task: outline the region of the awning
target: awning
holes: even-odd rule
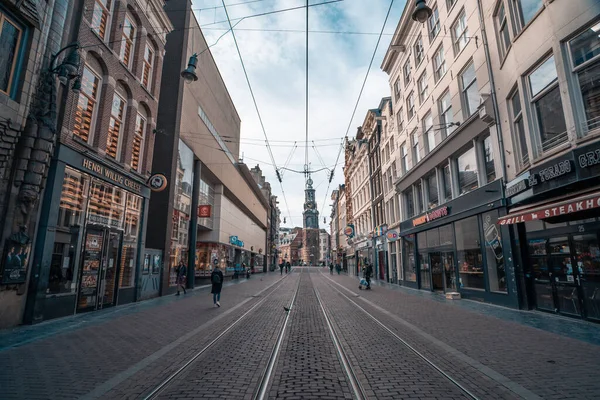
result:
[[[511,213],[503,217],[499,218],[498,223],[501,225],[515,224],[525,222],[555,217],[596,208],[600,208],[600,191],[568,199],[546,203],[538,206],[534,206]]]

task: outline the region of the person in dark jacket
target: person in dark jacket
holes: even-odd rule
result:
[[[187,269],[185,264],[183,260],[180,260],[179,265],[178,265],[176,270],[177,278],[177,291],[176,295],[180,295],[180,286],[183,290],[184,294],[186,294],[186,288],[185,290],[186,282],[186,277]]]
[[[282,261],[279,266],[280,270],[280,275],[282,275],[284,267],[285,267],[285,262]]]
[[[211,274],[211,279],[212,287],[211,292],[213,295],[213,302],[215,306],[220,307],[220,296],[222,288],[223,280],[223,273],[220,269],[218,264],[218,260],[215,259],[214,268]]]
[[[287,261],[285,266],[286,272],[287,274],[291,269],[291,265],[289,261]]]
[[[329,266],[330,272],[331,276],[333,273],[334,264],[332,263],[331,262]]]
[[[368,263],[365,269],[364,276],[367,283],[367,285],[366,289],[371,289],[371,277],[373,273],[373,268],[371,264],[369,263]]]

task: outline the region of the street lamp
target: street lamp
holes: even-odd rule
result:
[[[75,43],[70,44],[58,51],[51,59],[49,67],[50,76],[57,75],[61,84],[66,85],[68,81],[77,78],[74,82],[72,88],[77,94],[81,89],[81,82],[79,73],[80,64],[79,43],[75,42]],[[55,67],[54,65],[59,55],[70,48],[71,50],[68,55],[63,59],[62,63]]]
[[[195,52],[190,58],[188,62],[187,68],[181,72],[181,75],[186,83],[188,84],[194,82],[198,80],[198,78],[195,71],[196,71],[197,64],[198,60],[198,56]]]
[[[425,23],[430,17],[432,14],[432,10],[425,4],[425,0],[417,0],[412,16],[412,19],[421,23]]]

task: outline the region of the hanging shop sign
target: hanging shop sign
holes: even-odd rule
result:
[[[240,247],[244,247],[244,242],[240,240],[239,240],[238,236],[230,236],[229,240],[230,244]]]
[[[387,229],[387,224],[383,224],[375,228],[374,235],[375,236],[382,236],[386,233]]]
[[[393,230],[391,230],[387,232],[386,236],[388,241],[393,242],[399,239],[399,235],[397,231]]]
[[[148,178],[148,183],[152,191],[156,192],[160,192],[164,190],[167,186],[167,182],[168,182],[167,178],[164,174],[158,173],[150,176],[149,180]]]
[[[211,206],[209,205],[202,205],[198,206],[198,217],[201,218],[210,218],[211,216]]]
[[[533,209],[529,211],[524,211],[511,214],[501,218],[497,221],[501,225],[507,225],[560,216],[576,212],[588,210],[600,207],[600,192],[593,195],[583,196],[579,198],[567,201],[556,203]]]
[[[353,224],[349,224],[345,227],[344,232],[344,233],[347,237],[352,238],[355,236],[355,231],[354,226]]]
[[[142,186],[141,184],[130,179],[98,163],[84,157],[82,163],[83,168],[107,180],[115,183],[132,190],[140,194],[142,190]]]
[[[449,214],[448,206],[444,206],[433,211],[425,213],[425,214],[412,220],[413,226],[417,226],[446,216]]]

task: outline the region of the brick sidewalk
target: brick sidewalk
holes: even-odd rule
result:
[[[332,280],[340,284],[356,295],[356,301],[400,335],[406,337],[417,347],[432,353],[453,355],[450,360],[460,357],[462,362],[477,366],[490,376],[499,379],[505,378],[540,397],[550,399],[579,399],[598,398],[600,394],[600,382],[597,375],[600,370],[600,346],[472,311],[450,304],[446,304],[409,293],[377,287],[371,291],[358,291],[356,279],[345,276],[334,276]],[[560,320],[565,325],[570,321]],[[324,274],[323,279],[332,277]]]

